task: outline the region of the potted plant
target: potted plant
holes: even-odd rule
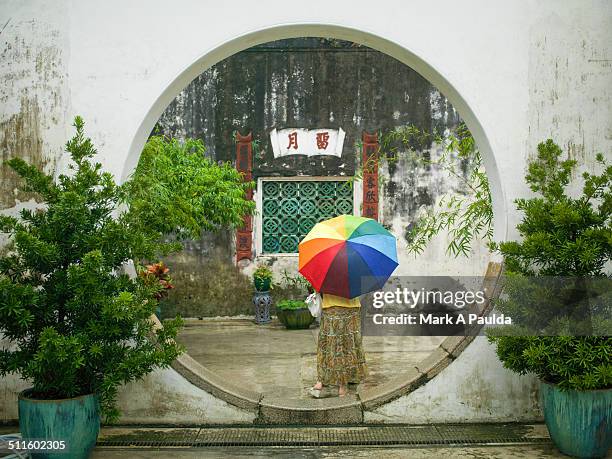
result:
[[[511,329],[493,329],[488,332],[489,340],[495,344],[497,353],[505,367],[520,374],[533,373],[541,380],[541,400],[545,421],[553,441],[563,453],[580,457],[604,457],[612,444],[612,340],[609,327],[609,296],[607,302],[608,314],[599,320],[589,315],[597,313],[596,308],[587,306],[578,317],[574,310],[567,307],[589,299],[583,287],[589,279],[607,283],[609,295],[610,278],[605,269],[612,253],[612,166],[608,165],[601,154],[596,157],[604,171],[599,175],[583,173],[582,192],[571,196],[567,191],[576,162],[572,160],[561,161],[561,149],[549,140],[538,146],[538,156],[529,163],[526,180],[536,197],[514,201],[524,217],[517,227],[522,239],[493,245],[503,256],[509,277],[505,297],[496,303],[497,310],[511,315],[514,323]],[[562,276],[554,289],[545,290],[550,276]],[[572,299],[563,303],[562,298]],[[541,322],[548,316],[548,323]]]
[[[266,292],[270,290],[273,275],[271,270],[268,266],[264,264],[259,264],[253,274],[253,280],[256,291],[261,292]]]
[[[315,319],[311,314],[306,304],[303,300],[294,300],[286,299],[277,303],[276,306],[277,316],[280,322],[288,329],[308,329]]]
[[[84,122],[78,116],[75,120],[76,134],[65,146],[72,160],[70,175],[60,175],[58,180],[17,158],[7,163],[25,182],[23,190],[37,194],[42,205],[35,210],[22,209],[20,219],[0,215],[0,231],[9,235],[13,248],[0,259],[0,333],[7,344],[0,352],[0,374],[17,373],[33,386],[19,395],[19,419],[22,438],[63,442],[71,458],[86,458],[95,444],[102,415],[108,422],[117,419],[119,414],[115,404],[118,386],[139,379],[156,368],[168,366],[183,350],[174,340],[181,322],[179,318],[166,322],[156,330],[150,316],[155,312],[158,297],[165,287],[158,282],[148,283],[141,276],[129,277],[122,268],[125,262],[152,259],[165,247],[159,241],[159,233],[151,231],[128,211],[121,213],[118,209],[126,190],[115,183],[111,174],[102,172],[100,164],[90,162],[96,152],[90,140],[84,136]],[[65,452],[47,451],[37,457],[67,457]]]

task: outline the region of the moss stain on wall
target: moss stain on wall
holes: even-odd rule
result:
[[[15,206],[18,201],[26,201],[36,197],[33,193],[18,192],[17,187],[20,182],[20,177],[4,162],[12,158],[18,157],[39,168],[46,170],[50,161],[43,156],[43,142],[41,137],[39,116],[40,110],[36,99],[29,99],[24,96],[21,100],[21,108],[19,112],[0,124],[0,209],[7,209]]]
[[[28,201],[36,196],[29,193],[18,193],[16,189],[20,178],[3,162],[17,156],[51,174],[62,155],[67,123],[66,71],[63,53],[65,35],[59,25],[66,20],[60,5],[44,20],[25,19],[18,10],[2,25],[0,47],[0,102],[5,110],[0,122],[0,210],[9,209],[24,201]]]

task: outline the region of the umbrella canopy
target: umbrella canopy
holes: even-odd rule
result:
[[[379,223],[372,219],[348,215],[342,215],[316,224],[299,245],[299,271],[312,285],[316,291],[335,295],[346,298],[352,298],[381,288],[398,265],[396,243],[396,238]]]

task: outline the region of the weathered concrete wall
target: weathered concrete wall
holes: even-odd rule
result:
[[[140,381],[128,384],[120,389],[117,402],[122,411],[121,423],[131,424],[196,424],[253,423],[256,413],[236,407],[221,400],[193,385],[172,369],[167,370],[158,370],[148,375]],[[31,386],[26,382],[14,376],[2,378],[0,396],[0,425],[14,423],[18,420],[17,394]]]
[[[7,47],[9,26],[14,27],[12,35],[42,48],[46,43],[57,43],[66,77],[36,84],[35,52],[25,53],[24,65],[35,72],[16,72],[10,83],[4,77],[13,70],[12,60],[1,59],[3,101],[0,105],[0,120],[7,121],[19,112],[24,92],[42,108],[36,119],[47,119],[53,92],[64,95],[60,114],[83,114],[105,167],[119,177],[131,171],[144,142],[166,105],[205,69],[234,53],[266,41],[305,35],[330,36],[362,43],[390,54],[420,72],[446,95],[475,135],[485,155],[487,170],[493,180],[496,217],[496,235],[505,238],[516,234],[513,229],[520,216],[514,211],[511,200],[528,192],[522,180],[526,158],[540,139],[552,133],[562,145],[571,141],[581,163],[590,167],[595,150],[609,155],[612,139],[610,128],[612,17],[608,0],[537,0],[498,2],[475,0],[468,2],[416,0],[400,7],[397,2],[381,0],[373,11],[354,6],[355,2],[314,0],[307,9],[286,8],[286,2],[269,2],[266,8],[253,8],[252,2],[237,0],[230,4],[186,0],[180,9],[173,3],[159,0],[90,2],[5,0],[0,6],[0,46]],[[438,391],[450,389],[455,401],[439,420],[463,418],[461,404],[473,405],[476,394],[488,394],[483,407],[497,401],[494,410],[476,409],[481,420],[508,421],[518,419],[513,407],[525,406],[524,414],[536,407],[531,389],[514,391],[521,404],[491,391],[490,378],[472,377],[473,391],[454,391],[452,387],[476,374],[487,375],[503,387],[521,387],[529,381],[501,369],[491,350],[483,352],[473,343],[459,373],[450,373],[461,357],[426,386]],[[42,153],[48,158],[58,158],[60,145],[67,139],[66,123],[59,121],[37,130],[43,143]],[[15,419],[16,391],[25,385],[11,377],[1,380],[0,411],[4,419]],[[200,408],[186,403],[179,414],[172,407],[160,407],[155,419],[196,419]],[[156,372],[149,379],[170,388],[178,382],[173,372],[168,377]],[[142,419],[140,409],[122,399],[126,419]],[[156,386],[136,384],[132,389],[147,401]],[[35,25],[50,24],[61,33],[56,40]],[[207,396],[195,387],[193,391],[203,398]],[[242,421],[242,413],[228,418]]]
[[[373,410],[364,412],[364,422],[375,423],[400,423],[405,422],[417,424],[424,423],[453,422],[486,422],[492,419],[503,419],[517,421],[526,421],[541,420],[541,414],[538,399],[538,380],[532,376],[519,377],[504,368],[496,357],[494,347],[488,343],[485,337],[477,337],[474,341],[457,359],[430,382],[411,393]]]
[[[38,205],[33,195],[15,191],[18,176],[3,162],[17,156],[51,173],[61,158],[66,137],[68,120],[66,116],[70,103],[67,75],[67,61],[69,54],[69,24],[66,4],[49,1],[36,4],[22,4],[16,9],[17,2],[0,4],[0,212],[16,216],[22,208],[33,208]],[[17,377],[9,376],[0,380],[0,423],[17,419],[17,393],[30,386]],[[0,234],[0,246],[6,242],[4,235]],[[5,346],[0,338],[0,346]],[[43,9],[47,13],[39,14]]]
[[[124,386],[120,392],[117,402],[123,411],[122,423],[139,424],[185,424],[190,425],[213,424],[242,424],[253,423],[257,413],[239,408],[217,398],[193,385],[172,369],[167,370],[159,370],[147,376],[141,381]]]
[[[458,114],[430,83],[416,72],[394,58],[367,47],[346,41],[308,38],[298,38],[267,43],[251,48],[225,59],[204,72],[185,88],[165,110],[156,128],[173,136],[202,138],[209,148],[208,152],[218,160],[235,160],[234,131],[252,132],[261,147],[254,159],[254,176],[329,175],[353,175],[356,166],[355,143],[361,140],[362,131],[385,130],[410,123],[428,131],[434,128],[440,131],[459,122]],[[312,128],[316,127],[341,128],[347,131],[342,157],[325,156],[307,157],[299,155],[274,159],[267,133],[274,127]]]
[[[387,55],[355,43],[315,38],[298,38],[268,43],[251,48],[228,58],[207,70],[180,93],[164,112],[156,126],[155,132],[179,138],[192,137],[203,139],[208,148],[207,155],[219,161],[235,161],[234,131],[252,132],[257,146],[253,161],[253,177],[296,176],[353,176],[358,167],[360,155],[358,146],[363,131],[387,131],[410,123],[424,131],[442,133],[457,126],[461,120],[449,101],[430,83],[409,67]],[[162,312],[166,318],[178,312],[187,317],[241,314],[252,314],[250,273],[259,261],[271,265],[277,282],[281,282],[284,270],[297,277],[297,257],[259,256],[251,263],[242,263],[240,272],[234,268],[233,239],[223,232],[217,234],[205,233],[200,240],[187,242],[183,252],[167,260],[177,287],[164,302]],[[470,191],[462,182],[433,167],[423,167],[411,159],[405,159],[385,167],[380,172],[380,198],[381,222],[390,228],[400,241],[400,264],[395,274],[421,273],[467,275],[482,274],[487,260],[485,244],[476,244],[469,259],[454,260],[446,255],[447,235],[438,237],[423,255],[416,257],[406,254],[405,232],[425,207],[433,207],[444,194],[465,195]],[[281,129],[286,127],[342,129],[347,132],[341,157],[329,156],[306,157],[301,155],[274,158],[268,134],[275,127]],[[434,160],[441,152],[435,149],[417,152],[430,154]],[[277,301],[287,294],[282,288],[273,293]],[[254,231],[254,250],[258,233]],[[461,169],[467,172],[469,164]]]
[[[595,152],[602,152],[610,158],[612,154],[612,93],[611,89],[612,57],[612,5],[608,2],[603,10],[587,7],[588,3],[583,6],[570,6],[554,13],[540,17],[530,27],[530,47],[528,55],[529,68],[528,72],[530,96],[528,108],[529,123],[526,145],[528,152],[534,152],[537,144],[543,139],[551,137],[585,168],[593,167]]]
[[[66,5],[57,5],[53,2],[42,2],[38,5],[25,5],[17,9],[8,8],[6,4],[0,11],[0,106],[0,163],[14,157],[19,157],[51,173],[62,154],[67,124],[66,113],[70,105],[67,78],[68,37],[69,31]],[[15,192],[17,177],[7,165],[0,164],[0,209],[8,209],[29,200],[32,195]],[[36,11],[41,7],[49,13],[38,17]]]

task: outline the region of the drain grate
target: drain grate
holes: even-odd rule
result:
[[[153,428],[106,428],[101,432],[97,445],[105,447],[192,447],[196,448],[211,447],[273,447],[304,446],[308,447],[329,446],[385,446],[400,445],[411,446],[512,444],[549,442],[546,430],[537,425],[497,424],[475,424],[461,425],[443,425],[409,426],[405,425],[320,427],[281,427],[277,426],[213,427],[180,429],[172,428],[165,429]]]

